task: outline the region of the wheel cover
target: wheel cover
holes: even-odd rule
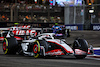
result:
[[[40,49],[40,45],[39,41],[36,40],[35,43],[37,43],[33,46],[34,58],[40,57],[39,56]]]
[[[3,47],[4,54],[7,54],[8,52],[8,47],[7,49],[8,45],[8,42],[6,38],[4,38]]]
[[[33,52],[36,53],[38,52],[38,47],[36,43],[33,48]]]
[[[6,42],[4,42],[3,45],[3,49],[5,52],[6,48]]]

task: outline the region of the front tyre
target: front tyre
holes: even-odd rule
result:
[[[74,56],[78,59],[83,59],[87,56],[85,55],[76,55]]]
[[[77,39],[74,41],[73,48],[75,57],[79,59],[82,59],[86,57],[88,52],[88,44],[86,40],[84,39]]]
[[[35,58],[39,57],[40,49],[40,45],[39,41],[36,40],[33,45],[33,49],[34,57]]]

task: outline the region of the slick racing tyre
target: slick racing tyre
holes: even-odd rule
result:
[[[82,59],[86,57],[88,52],[88,44],[86,40],[84,39],[78,39],[74,41],[73,48],[75,57],[79,59]]]
[[[33,49],[34,57],[35,58],[39,57],[40,49],[40,45],[39,41],[36,40],[33,45]]]
[[[10,37],[12,38],[4,38],[2,48],[3,46],[3,50],[4,54],[16,54],[18,42],[17,41],[14,37]]]

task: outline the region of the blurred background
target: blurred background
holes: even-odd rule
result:
[[[68,27],[69,26],[73,29],[73,28],[77,28],[78,26],[78,29],[82,27],[82,31],[83,29],[85,30],[96,29],[93,26],[95,25],[93,24],[97,24],[95,26],[100,24],[100,0],[0,0],[0,27],[5,27],[14,25],[15,22],[19,23],[23,25],[28,24],[32,24],[34,26],[38,26],[36,27],[44,25],[48,27],[52,26],[55,23],[57,23],[65,25]],[[70,26],[75,26],[73,27]],[[92,25],[92,29],[91,27]]]

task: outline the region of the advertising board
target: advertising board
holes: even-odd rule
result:
[[[83,30],[83,24],[68,24],[70,25],[66,25],[66,29],[75,30]]]
[[[82,5],[82,0],[57,0],[55,1],[59,4],[57,5],[65,6],[65,4],[71,6]]]
[[[100,30],[100,24],[91,24],[91,26],[92,30]]]

